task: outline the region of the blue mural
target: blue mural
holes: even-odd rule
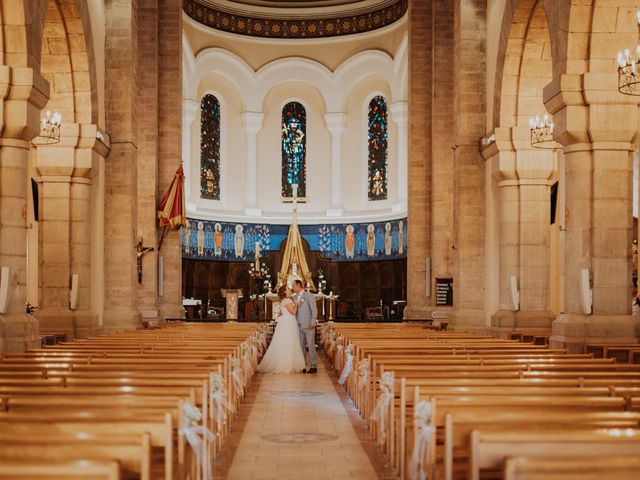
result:
[[[322,255],[336,261],[364,261],[397,259],[406,257],[407,241],[407,218],[384,222],[368,223],[300,225],[300,232],[312,250],[320,251]],[[186,225],[182,230],[182,250],[184,258],[235,261],[254,261],[256,244],[259,243],[262,254],[267,255],[270,250],[279,250],[288,233],[289,225],[281,225],[232,223],[201,220],[188,218]]]

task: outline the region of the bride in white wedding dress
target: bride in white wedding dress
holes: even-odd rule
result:
[[[278,295],[280,299],[280,308],[283,314],[279,318],[269,347],[258,367],[258,371],[264,373],[273,373],[284,374],[299,373],[306,368],[306,361],[301,347],[300,338],[300,332],[296,318],[297,306],[294,301],[290,298],[292,292],[287,286],[282,286],[278,291]]]

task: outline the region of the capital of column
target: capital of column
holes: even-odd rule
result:
[[[195,121],[199,109],[199,105],[197,101],[190,99],[183,99],[182,104],[182,108],[183,122],[189,125]]]
[[[547,110],[554,116],[554,138],[566,148],[573,144],[617,143],[621,145],[631,144],[637,133],[638,127],[638,108],[640,98],[617,93],[617,78],[615,73],[587,73],[583,74],[568,74],[557,77],[544,88],[544,103]]]
[[[408,106],[408,102],[403,100],[404,101],[399,101],[393,102],[390,106],[389,110],[391,114],[391,118],[393,122],[399,125],[406,125],[408,122],[408,114],[409,110]]]
[[[94,166],[99,157],[105,158],[108,154],[110,149],[110,137],[99,129],[97,125],[91,124],[63,123],[60,128],[60,143],[49,145],[36,145],[36,166],[41,176],[93,177]]]
[[[253,134],[257,134],[261,130],[264,117],[264,114],[260,112],[244,112],[242,115],[242,122],[243,130],[247,133]]]
[[[40,125],[40,111],[47,103],[49,96],[49,84],[41,75],[31,68],[18,68],[1,65],[0,70],[0,107],[4,111],[4,115],[0,117],[2,137],[12,139],[29,141],[39,133]]]
[[[325,120],[328,131],[332,134],[335,135],[343,133],[346,127],[346,114],[339,112],[334,112],[325,114]]]

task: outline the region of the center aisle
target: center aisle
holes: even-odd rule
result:
[[[321,480],[363,479],[374,480],[390,477],[378,476],[354,429],[350,417],[322,362],[316,375],[263,375],[262,379],[230,468],[225,478],[229,480]]]

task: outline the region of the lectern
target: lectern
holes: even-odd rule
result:
[[[238,320],[239,300],[243,296],[242,289],[221,289],[222,296],[226,301],[226,320]]]

